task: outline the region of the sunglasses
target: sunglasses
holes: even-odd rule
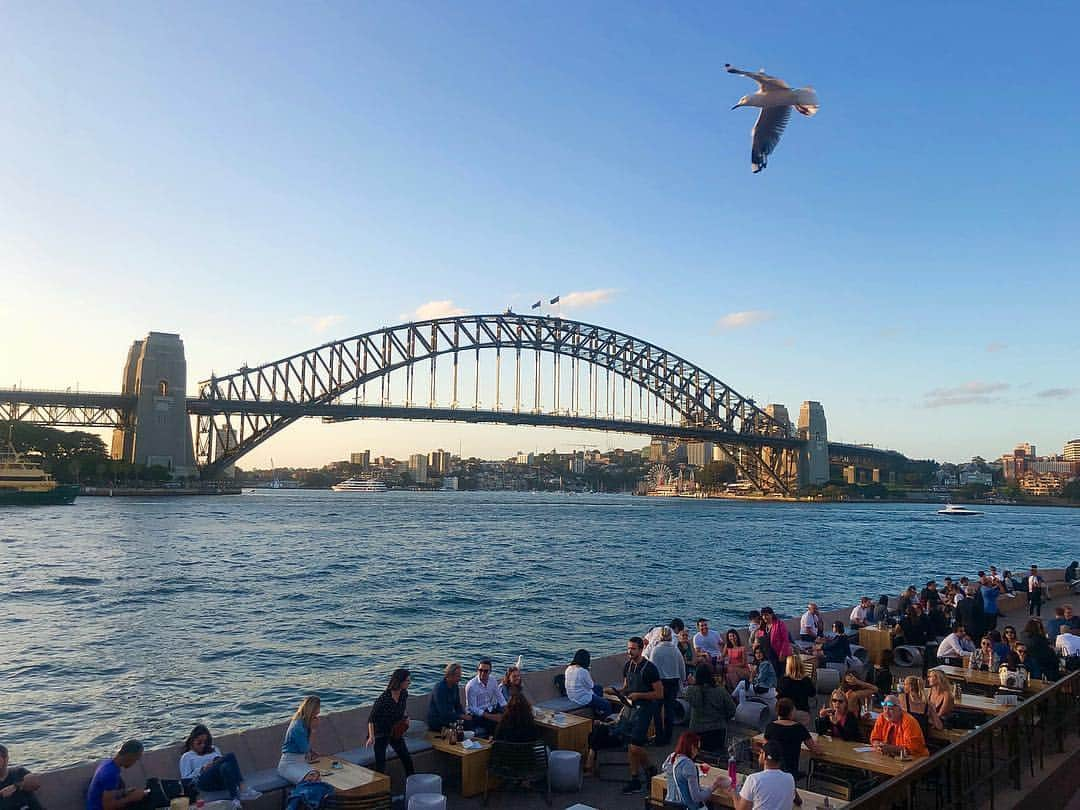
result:
[[[492,670],[489,668],[479,667],[477,672],[484,673],[490,673]]]

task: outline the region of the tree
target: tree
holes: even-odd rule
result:
[[[711,461],[699,470],[695,475],[696,480],[702,487],[710,487],[735,482],[737,478],[737,471],[732,463],[721,461]]]
[[[1062,497],[1067,500],[1072,501],[1080,501],[1080,478],[1075,478],[1065,485],[1062,492]]]

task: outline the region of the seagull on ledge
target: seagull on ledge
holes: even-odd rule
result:
[[[748,77],[756,81],[760,89],[752,95],[743,96],[732,109],[744,106],[759,107],[761,111],[752,132],[752,149],[751,154],[752,172],[757,173],[766,167],[768,157],[776,146],[789,121],[792,107],[807,116],[814,116],[819,108],[818,96],[812,87],[793,89],[784,81],[760,71],[756,72],[740,70],[729,64],[724,64],[727,72]]]

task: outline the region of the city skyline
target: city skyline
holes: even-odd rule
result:
[[[833,441],[865,442],[943,461],[998,457],[1021,440],[1056,449],[1077,436],[1077,347],[1050,337],[1072,319],[1077,241],[1067,203],[1080,176],[1071,142],[1080,112],[1058,103],[1076,66],[1067,34],[1078,12],[1060,9],[1061,25],[1049,29],[1008,4],[984,4],[978,12],[928,5],[897,14],[861,7],[783,7],[784,25],[755,38],[755,10],[602,5],[575,12],[473,3],[444,7],[329,8],[316,12],[237,5],[223,18],[209,3],[165,9],[123,3],[105,11],[61,3],[0,10],[0,101],[19,126],[0,128],[0,146],[20,159],[0,167],[0,269],[6,283],[0,311],[17,348],[0,356],[0,384],[118,391],[126,347],[151,330],[179,332],[187,345],[189,392],[194,381],[384,325],[452,312],[495,312],[560,295],[563,314],[631,333],[693,361],[760,404],[822,401]],[[374,422],[327,425],[311,420],[290,427],[243,459],[240,466],[311,465],[344,447],[380,446],[399,456],[417,442],[489,457],[590,441],[605,449],[641,439],[541,428]],[[721,72],[724,61],[767,69],[821,94],[822,112],[782,143],[763,176],[750,177],[745,149],[751,114],[727,109],[748,87]],[[1032,171],[1031,155],[1053,155],[1053,172]]]

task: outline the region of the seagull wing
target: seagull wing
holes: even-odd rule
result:
[[[752,149],[751,154],[752,170],[755,174],[765,168],[767,164],[767,159],[778,143],[790,119],[791,113],[791,106],[778,106],[762,108],[752,132]]]
[[[755,72],[738,69],[729,64],[725,64],[725,70],[730,73],[745,76],[752,79],[758,83],[760,89],[763,91],[771,89],[790,89],[788,84],[783,80],[769,75],[761,71]]]

